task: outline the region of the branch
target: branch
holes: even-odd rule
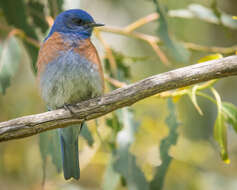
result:
[[[165,91],[175,89],[210,80],[234,75],[237,75],[237,56],[232,56],[220,59],[197,64],[185,67],[149,77],[140,81],[115,90],[101,97],[92,99],[70,106],[70,109],[74,112],[73,116],[69,110],[61,109],[34,115],[26,116],[0,123],[0,142],[34,135],[52,129],[65,127],[69,125],[76,124],[93,119],[97,118],[122,107],[129,106],[140,100]]]

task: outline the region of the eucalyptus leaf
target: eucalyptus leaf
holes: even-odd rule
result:
[[[228,164],[230,161],[228,156],[227,143],[227,131],[224,114],[223,113],[223,108],[220,96],[217,91],[213,88],[211,88],[212,92],[214,95],[216,99],[218,111],[218,114],[215,122],[214,129],[214,137],[218,144],[219,144],[221,157],[224,162]]]
[[[0,93],[5,94],[6,90],[10,85],[10,81],[11,79],[15,74],[18,68],[21,58],[21,49],[19,43],[15,37],[13,36],[12,36],[5,41],[1,51],[0,58]]]
[[[215,139],[218,143],[220,147],[221,155],[222,160],[227,163],[229,163],[229,160],[227,146],[227,128],[226,128],[224,115],[221,113],[219,113],[215,122],[214,131],[214,137]]]
[[[187,63],[189,59],[190,55],[189,51],[180,43],[173,37],[175,36],[171,36],[171,34],[169,30],[167,19],[167,13],[164,9],[160,2],[160,0],[153,0],[153,1],[156,6],[156,10],[159,15],[158,23],[159,25],[157,32],[158,35],[164,43],[168,49],[170,56],[171,56],[178,62],[183,62]]]
[[[4,16],[9,25],[15,26],[14,27],[22,30],[26,36],[38,41],[38,38],[35,31],[35,27],[32,27],[28,21],[29,21],[29,17],[27,14],[26,8],[24,0],[9,0],[5,1],[0,1],[0,7],[2,7],[2,9]],[[28,41],[23,40],[23,42],[29,55],[31,59],[32,67],[34,72],[36,72],[36,65],[39,47],[37,47]]]
[[[105,190],[112,190],[116,189],[117,185],[118,186],[120,178],[120,176],[115,170],[113,166],[112,157],[111,160],[107,165],[104,176],[103,184],[102,185],[102,189]]]
[[[28,5],[27,8],[30,16],[32,17],[33,23],[35,27],[39,27],[44,34],[48,29],[48,27],[49,27],[47,22],[45,18],[43,13],[45,8],[44,4],[40,2],[32,0],[30,0],[27,5]]]
[[[169,113],[169,114],[166,118],[166,123],[169,129],[169,133],[167,137],[164,138],[161,142],[159,152],[160,150],[160,158],[162,162],[161,165],[156,168],[154,177],[152,181],[150,183],[150,189],[153,190],[162,190],[166,175],[170,164],[173,158],[169,155],[169,151],[172,146],[176,145],[178,136],[177,130],[179,125],[179,123],[177,119],[175,106],[172,101],[172,99],[168,99],[167,105]]]
[[[63,11],[63,6],[64,0],[48,0],[48,4],[50,12],[50,15],[54,18],[61,12]]]
[[[233,104],[228,102],[224,102],[223,101],[222,106],[223,113],[226,119],[226,122],[232,126],[236,133],[237,133],[237,107]]]
[[[54,164],[57,169],[58,173],[62,171],[62,161],[60,149],[60,140],[58,130],[50,130],[52,131],[47,131],[39,135],[39,141],[40,151],[43,163],[43,169],[45,169],[44,165],[45,166],[46,164],[47,158],[49,155],[52,159],[53,164]],[[44,171],[43,171],[44,173],[46,172]]]
[[[118,117],[123,120],[123,124],[124,128],[118,133],[117,138],[118,150],[114,151],[113,156],[115,160],[113,164],[114,170],[121,175],[123,180],[123,184],[126,185],[129,190],[148,190],[149,188],[148,183],[141,169],[137,166],[136,162],[136,158],[135,156],[131,154],[129,150],[132,143],[134,142],[135,138],[135,134],[137,130],[137,124],[134,120],[132,112],[129,111],[128,108],[123,108],[122,111],[122,117]]]
[[[92,135],[89,129],[88,128],[87,124],[85,123],[83,123],[83,124],[80,134],[87,142],[89,146],[92,146],[94,142],[93,136]],[[80,127],[79,125],[78,127]]]

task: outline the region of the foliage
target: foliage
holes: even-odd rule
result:
[[[151,99],[148,106],[143,106],[147,103],[141,103],[139,110],[136,106],[115,111],[98,121],[100,128],[92,123],[84,126],[80,136],[80,158],[84,159],[82,165],[82,177],[88,175],[86,170],[90,171],[90,164],[96,168],[102,162],[103,181],[94,168],[94,174],[90,174],[87,180],[91,183],[97,179],[104,190],[123,189],[142,190],[165,189],[175,189],[169,186],[169,181],[175,181],[169,171],[174,170],[170,165],[178,159],[171,152],[179,146],[179,140],[183,137],[183,130],[177,131],[179,126],[180,130],[183,123],[179,113],[180,102],[184,99],[191,102],[197,113],[205,117],[210,106],[205,102],[205,107],[200,104],[200,96],[216,105],[217,115],[215,119],[212,138],[217,142],[220,150],[221,159],[226,163],[230,163],[228,148],[232,147],[227,143],[234,139],[228,139],[230,131],[227,126],[232,126],[234,132],[237,132],[237,107],[232,103],[226,101],[222,102],[218,87],[219,80],[213,80],[199,84],[159,94]],[[207,46],[201,44],[186,42],[180,38],[172,26],[172,20],[180,20],[186,23],[188,19],[197,19],[209,26],[215,24],[229,33],[236,28],[236,18],[218,9],[215,0],[209,6],[191,3],[178,9],[168,9],[168,3],[160,0],[152,0],[151,4],[155,12],[124,27],[114,27],[108,26],[95,30],[95,34],[105,54],[103,61],[107,92],[128,84],[141,76],[136,73],[143,73],[150,68],[151,72],[158,72],[156,61],[164,64],[158,68],[165,70],[177,67],[176,63],[183,64],[208,61],[215,59],[220,59],[225,56],[236,52],[236,46],[223,47]],[[22,70],[21,66],[26,62],[28,55],[33,74],[37,72],[35,66],[40,42],[48,32],[51,22],[63,8],[66,1],[60,0],[50,0],[46,1],[40,0],[9,0],[0,2],[0,84],[0,107],[5,96],[8,96],[11,91],[11,85]],[[39,150],[43,168],[43,181],[47,187],[47,181],[53,182],[55,173],[50,170],[50,162],[59,173],[62,169],[58,132],[55,130],[39,134]],[[129,51],[125,51],[113,46],[113,42],[108,40],[103,33],[111,33],[137,39],[149,44],[149,48],[143,48],[145,55],[130,55]],[[143,25],[153,22],[155,29],[152,34],[142,33],[140,29]],[[160,156],[160,165],[154,164],[145,157]],[[0,160],[0,167],[4,168],[4,159],[10,154],[6,154]],[[155,146],[157,152],[149,155],[150,146]],[[178,169],[178,173],[184,175],[185,168]],[[168,107],[164,108],[162,99],[166,100]],[[185,112],[186,117],[191,118],[191,113]],[[150,54],[151,49],[159,59]],[[9,119],[4,113],[0,118]],[[32,107],[36,107],[35,102],[39,100],[35,98]],[[0,152],[9,150],[0,147]],[[21,113],[22,105],[17,112]],[[156,101],[162,102],[157,106]],[[147,62],[154,62],[151,66]],[[34,141],[29,145],[33,147]],[[160,113],[157,119],[156,113]],[[34,177],[39,181],[40,177]],[[143,113],[138,117],[139,112]],[[89,126],[93,124],[94,128]],[[164,130],[169,132],[165,134]],[[185,189],[182,187],[176,189]]]

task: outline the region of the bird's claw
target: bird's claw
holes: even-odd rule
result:
[[[64,109],[69,111],[72,116],[76,116],[76,114],[71,110],[73,109],[71,109],[69,104],[65,104],[63,107]]]

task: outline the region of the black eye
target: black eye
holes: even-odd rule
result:
[[[85,23],[82,19],[76,18],[72,18],[73,23],[74,23],[79,26],[86,24]]]

